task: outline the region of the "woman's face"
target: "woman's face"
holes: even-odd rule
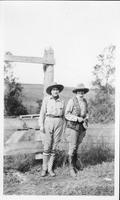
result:
[[[84,97],[84,91],[77,91],[77,96],[81,98]]]
[[[51,95],[54,97],[58,96],[59,95],[59,91],[58,88],[53,88],[51,91]]]

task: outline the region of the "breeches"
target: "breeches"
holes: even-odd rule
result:
[[[63,129],[63,119],[61,118],[56,118],[46,117],[44,125],[45,127],[45,133],[44,148],[44,154],[54,154],[56,150],[58,144],[61,138],[62,133]]]
[[[86,133],[86,131],[79,132],[74,130],[75,129],[67,128],[66,127],[66,132],[65,132],[67,143],[68,141],[69,148],[68,146],[69,150],[68,148],[68,153],[71,157],[75,152],[77,152],[79,145],[81,144],[84,137]]]

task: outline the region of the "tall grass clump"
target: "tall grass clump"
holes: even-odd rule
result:
[[[16,170],[21,172],[24,173],[30,170],[34,165],[38,164],[38,162],[39,161],[35,160],[35,158],[34,154],[17,154],[19,155],[11,156],[5,156],[4,159],[4,170],[5,174],[8,170]]]
[[[78,159],[79,157],[84,165],[84,166],[100,164],[103,162],[110,162],[114,160],[114,148],[108,143],[105,142],[103,137],[100,137],[95,143],[92,138],[92,136],[90,140],[89,138],[89,141],[83,142],[78,150]],[[66,144],[64,144],[64,149],[60,149],[62,148],[60,146],[56,153],[55,167],[59,167],[64,166],[68,164],[68,152],[66,146]],[[63,143],[62,146],[63,148]]]
[[[84,145],[82,146],[80,151],[79,153],[79,157],[80,157],[82,161],[85,166],[89,165],[93,165],[100,164],[103,162],[110,162],[114,160],[114,151],[111,147],[111,146],[107,144],[102,141],[103,142],[92,145],[88,145],[86,149],[86,145]]]

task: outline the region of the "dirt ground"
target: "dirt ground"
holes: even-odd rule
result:
[[[56,175],[56,177],[50,177],[49,175],[46,177],[42,177],[40,176],[41,172],[41,167],[37,166],[32,168],[30,171],[23,173],[17,172],[19,171],[10,170],[4,174],[4,194],[7,195],[100,195],[114,195],[114,162],[108,162],[97,165],[93,166],[89,166],[78,172],[77,177],[73,178],[69,176],[69,170],[67,166],[60,168],[55,169]]]

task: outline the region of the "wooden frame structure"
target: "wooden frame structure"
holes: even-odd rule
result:
[[[43,145],[42,146],[43,136],[45,135],[38,133],[41,131],[39,130],[33,130],[37,137],[38,138],[33,140],[35,141],[22,141],[21,143],[22,136],[23,136],[29,133],[30,130],[24,130],[23,128],[20,130],[18,130],[14,133],[12,135],[8,140],[5,145],[4,151],[4,155],[13,155],[19,153],[37,153],[39,154],[36,154],[36,159],[42,159],[42,155]],[[51,84],[54,80],[54,63],[55,65],[54,52],[51,48],[47,50],[44,50],[44,54],[42,58],[38,57],[17,56],[16,56],[10,53],[6,53],[4,59],[5,62],[17,62],[28,63],[41,64],[43,65],[44,79],[44,95],[46,95],[46,87]],[[34,114],[36,115],[28,115],[20,116],[20,119],[32,119],[35,117],[39,117],[39,114]],[[40,151],[42,153],[39,153]]]
[[[54,56],[54,52],[52,48],[47,49],[49,50],[44,50],[44,54],[42,58],[40,57],[36,57],[20,56],[16,56],[10,53],[5,54],[4,61],[7,62],[17,62],[28,63],[41,64],[43,65],[44,79],[44,94],[46,94],[45,91],[46,91],[46,87],[54,81],[54,67],[55,61]]]

